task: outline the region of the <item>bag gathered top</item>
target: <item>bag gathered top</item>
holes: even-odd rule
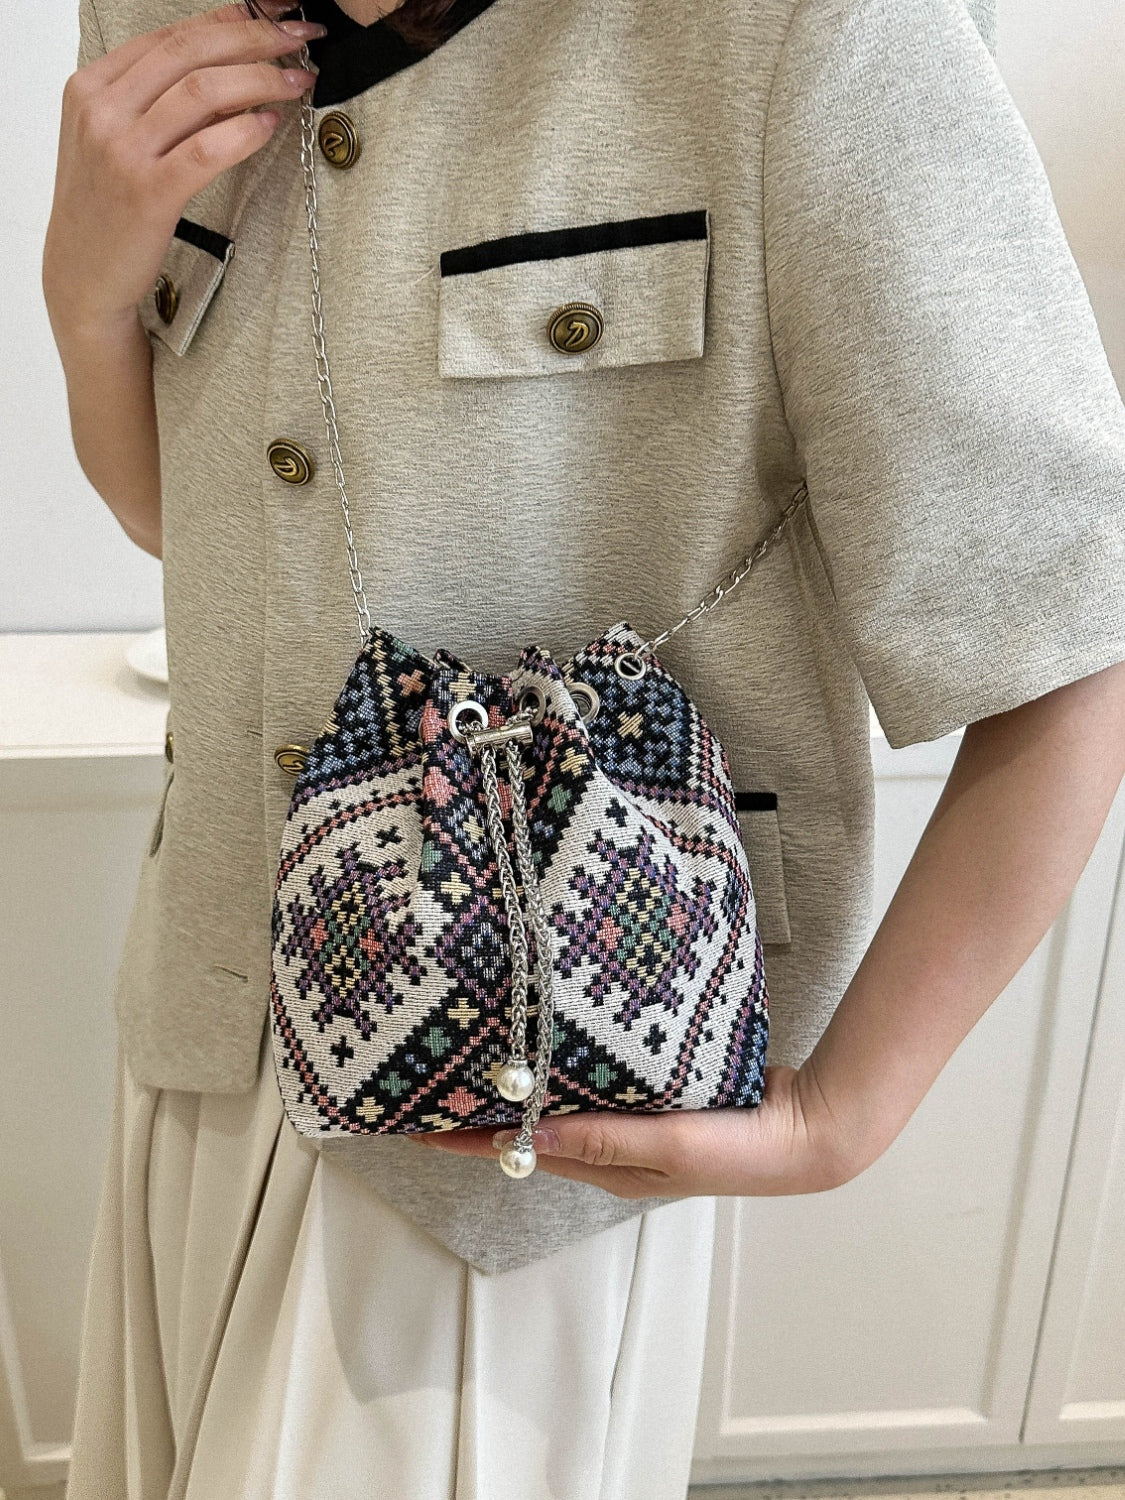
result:
[[[308,223],[316,368],[329,452],[342,511],[362,647],[326,722],[298,770],[283,831],[272,909],[271,1026],[275,1068],[287,1116],[300,1134],[317,1137],[519,1125],[499,1164],[513,1178],[525,1178],[537,1165],[532,1132],[540,1117],[590,1109],[653,1111],[758,1105],[763,1095],[769,998],[753,891],[726,753],[690,697],[653,654],[656,646],[721,601],[775,542],[808,493],[803,483],[769,533],[728,577],[671,629],[649,641],[621,620],[560,664],[537,644],[524,647],[508,674],[482,674],[444,647],[429,656],[370,621],[352,530],[326,345],[320,279],[312,104],[307,93],[301,104],[301,155]]]

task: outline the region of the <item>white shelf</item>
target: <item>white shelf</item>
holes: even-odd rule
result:
[[[146,632],[42,633],[0,634],[0,760],[30,758],[162,755],[169,702],[167,689],[139,676],[125,659],[128,648]],[[872,709],[871,732],[877,754],[890,755]],[[935,758],[947,763],[951,748],[942,742]]]
[[[163,754],[169,700],[166,687],[139,677],[124,656],[131,643],[150,632],[99,633],[15,633],[0,636],[0,759],[12,760],[66,757],[131,757]]]

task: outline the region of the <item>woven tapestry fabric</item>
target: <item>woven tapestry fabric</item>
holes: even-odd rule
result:
[[[272,1028],[276,1068],[289,1119],[304,1134],[368,1134],[521,1123],[522,1108],[497,1093],[497,1073],[511,1055],[512,936],[486,820],[479,762],[449,726],[455,704],[477,703],[494,728],[512,716],[525,693],[538,691],[545,708],[525,752],[529,772],[524,789],[534,870],[548,919],[553,1001],[544,1117],[584,1109],[754,1107],[763,1097],[769,1006],[752,886],[725,752],[681,688],[655,658],[638,679],[619,675],[615,664],[645,643],[621,621],[560,666],[543,650],[528,645],[512,673],[489,677],[443,649],[432,659],[375,626],[299,776],[283,836],[273,911]],[[592,690],[598,710],[585,722],[567,682]]]
[[[973,11],[960,0],[754,0],[671,6],[664,0],[493,0],[432,54],[400,66],[386,50],[374,81],[337,100],[363,149],[346,171],[317,159],[325,314],[359,559],[375,622],[429,655],[445,646],[483,673],[505,673],[529,642],[563,660],[615,620],[653,636],[692,609],[768,530],[803,479],[810,493],[803,515],[742,586],[660,648],[660,657],[727,750],[735,792],[776,795],[740,815],[755,883],[769,895],[769,1061],[800,1066],[827,1025],[871,936],[874,842],[869,698],[893,747],[939,737],[1125,659],[1125,412],[1042,163]],[[315,377],[297,107],[263,150],[192,200],[183,216],[235,244],[227,264],[180,240],[171,252],[186,289],[170,325],[150,319],[160,431],[165,607],[175,759],[158,840],[144,858],[115,993],[119,1034],[137,1078],[156,1087],[225,1092],[252,1089],[270,1006],[271,906],[293,783],[273,758],[280,745],[313,745],[357,656],[356,618]],[[390,1134],[322,1143],[448,1245],[487,1260],[499,1214],[529,1258],[651,1205],[537,1173],[511,1184],[492,1161],[457,1158]],[[85,0],[86,56],[191,11],[195,0]],[[553,349],[545,330],[556,309],[578,300],[598,307],[604,332],[584,353]],[[265,458],[277,438],[303,445],[316,470],[303,487],[282,483]],[[617,244],[598,226],[669,222],[693,227],[683,240]],[[513,237],[542,235],[578,253],[505,260]]]

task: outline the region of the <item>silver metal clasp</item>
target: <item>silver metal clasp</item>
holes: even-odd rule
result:
[[[499,745],[510,741],[529,742],[533,739],[534,710],[521,709],[503,724],[492,728],[488,728],[488,713],[476,699],[465,699],[458,702],[449,713],[447,722],[454,738],[466,744],[474,751],[489,745]],[[463,724],[462,720],[476,718],[476,724]]]
[[[525,719],[521,722],[510,720],[504,724],[491,729],[467,729],[464,733],[464,738],[471,748],[475,750],[487,745],[498,745],[514,740],[524,742],[532,742],[533,736],[530,722]]]

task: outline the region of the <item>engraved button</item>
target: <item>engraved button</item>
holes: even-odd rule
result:
[[[601,337],[604,325],[602,315],[596,306],[583,302],[571,302],[557,308],[552,314],[547,325],[547,333],[552,345],[562,353],[579,353],[591,348]]]
[[[290,440],[277,440],[270,444],[267,450],[267,458],[272,469],[279,478],[291,485],[302,485],[307,483],[315,471],[315,467],[311,454],[300,445]]]
[[[156,281],[153,294],[155,307],[159,317],[167,325],[171,324],[174,318],[178,304],[178,292],[172,280],[166,274],[161,274]]]
[[[309,752],[306,747],[294,744],[287,744],[278,747],[275,751],[274,758],[280,769],[288,774],[297,775],[305,768]]]
[[[361,149],[359,138],[355,127],[349,116],[340,111],[331,111],[322,118],[318,130],[318,143],[323,154],[330,164],[341,169],[350,168],[359,157]]]
[[[164,750],[165,759],[171,764],[174,759],[173,731],[167,730],[165,739]]]

